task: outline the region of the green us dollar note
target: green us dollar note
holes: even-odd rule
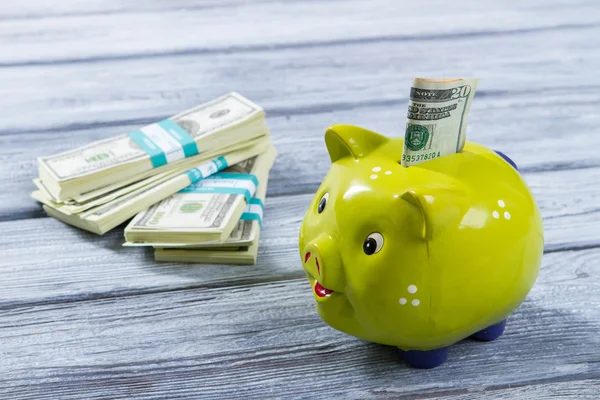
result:
[[[478,83],[478,79],[443,79],[415,78],[411,88],[408,109],[404,146],[401,164],[406,167],[462,151],[465,144],[467,119],[470,108]]]

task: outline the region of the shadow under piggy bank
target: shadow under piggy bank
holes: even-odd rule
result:
[[[400,362],[396,348],[356,340],[351,346],[352,338],[340,341],[339,350],[325,354],[315,361],[314,369],[324,366],[315,391],[320,390],[319,385],[332,396],[343,393],[358,393],[357,398],[365,398],[379,396],[400,396],[408,398],[415,396],[432,397],[464,394],[473,391],[483,392],[524,385],[534,382],[554,382],[562,377],[569,380],[588,379],[597,375],[596,360],[590,358],[590,349],[596,347],[600,324],[591,324],[577,312],[561,309],[540,307],[538,302],[548,303],[545,293],[534,300],[526,300],[519,309],[509,318],[505,334],[496,341],[484,343],[468,339],[459,342],[450,349],[451,357],[443,367],[426,370],[416,370]],[[547,286],[548,297],[555,296],[555,291]]]

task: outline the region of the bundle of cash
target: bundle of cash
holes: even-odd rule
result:
[[[253,265],[256,263],[258,250],[258,236],[255,242],[252,242],[250,245],[236,248],[218,248],[196,249],[155,248],[155,260],[166,262],[193,263],[222,264]]]
[[[43,204],[48,215],[72,225],[102,235],[140,212],[196,182],[228,167],[257,156],[272,147],[263,109],[237,93],[233,92],[192,109],[126,134],[100,141],[56,155],[38,158],[39,176],[34,182],[38,189],[30,196]]]
[[[261,154],[192,184],[137,215],[125,229],[126,246],[151,246],[155,248],[155,257],[157,261],[168,261],[202,263],[252,264],[256,262],[265,197],[270,171],[277,153],[273,146]]]
[[[403,154],[401,161],[401,165],[406,167],[447,155],[461,152],[465,144],[467,119],[470,108],[478,83],[478,79],[444,79],[414,78],[410,92]]]

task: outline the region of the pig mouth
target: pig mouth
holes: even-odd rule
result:
[[[336,291],[324,287],[321,283],[316,280],[315,279],[314,290],[314,291],[317,296],[322,298],[332,296],[330,295]]]
[[[313,274],[306,270],[308,276],[313,288],[314,294],[318,299],[320,301],[322,301],[329,297],[337,291],[327,288],[314,277]],[[315,255],[315,262],[317,270],[317,273],[320,277],[321,273],[321,267],[319,263],[318,259]],[[311,252],[307,252],[304,257],[304,263],[308,262],[312,255]]]

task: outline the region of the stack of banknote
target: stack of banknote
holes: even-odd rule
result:
[[[71,225],[101,235],[134,217],[127,229],[127,241],[132,234],[136,240],[186,244],[210,242],[229,251],[234,247],[229,244],[223,246],[235,231],[240,219],[257,209],[256,202],[264,186],[276,152],[272,144],[263,109],[238,93],[232,92],[182,113],[118,136],[96,142],[58,154],[38,158],[39,177],[33,180],[37,188],[30,196],[40,202],[48,215]],[[188,197],[180,210],[185,216],[186,227],[175,226],[171,227],[159,222],[163,209],[181,196]],[[239,236],[245,238],[244,245],[256,244],[257,234]],[[144,225],[150,228],[162,226],[161,232],[145,236],[151,229],[144,229]],[[202,218],[192,219],[194,213],[202,214]],[[150,220],[142,216],[152,214]]]
[[[251,264],[256,262],[263,210],[270,170],[276,156],[276,149],[271,146],[267,151],[197,182],[137,214],[125,229],[126,246],[150,246],[154,248],[156,261],[167,261],[201,263]]]

